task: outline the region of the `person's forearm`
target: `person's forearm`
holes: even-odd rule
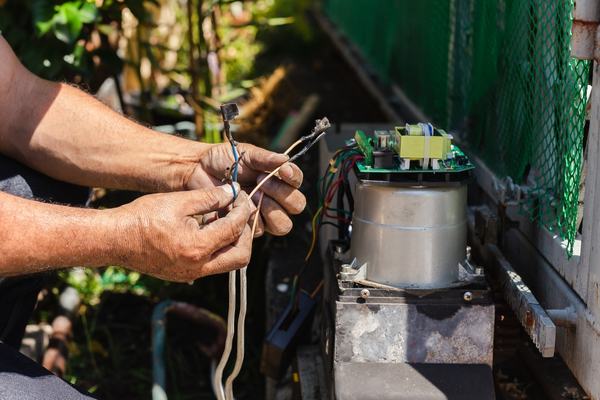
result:
[[[183,189],[187,178],[192,173],[201,154],[208,145],[155,132],[136,123],[111,110],[91,96],[69,85],[50,82],[36,77],[17,62],[9,71],[0,71],[0,79],[11,79],[3,85],[8,88],[0,96],[0,152],[52,177],[81,185],[140,190],[146,192],[177,190]],[[2,51],[0,42],[0,55],[5,55],[7,50]]]
[[[101,210],[81,209],[48,204],[21,198],[0,192],[0,277],[26,274],[44,271],[55,268],[75,266],[97,266],[117,264],[126,256],[122,250],[126,247],[128,239],[124,236],[125,224],[122,218],[115,218],[112,210]]]
[[[14,122],[8,154],[31,167],[57,179],[88,186],[99,186],[111,188],[133,189],[150,192],[157,191],[182,190],[186,180],[193,171],[205,146],[199,143],[155,132],[140,125],[116,113],[92,97],[77,89],[64,84],[53,83],[31,76],[24,83],[22,99],[31,99],[30,104],[24,105],[21,119]],[[32,119],[27,116],[37,116]]]

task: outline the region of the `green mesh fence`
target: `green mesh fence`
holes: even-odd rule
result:
[[[585,123],[586,92],[589,76],[589,62],[570,58],[570,43],[573,0],[378,0],[325,0],[325,12],[342,32],[357,45],[365,57],[386,82],[397,84],[438,125],[447,129],[465,132],[469,148],[480,156],[499,176],[508,176],[528,190],[522,207],[534,219],[568,241],[567,252],[571,256],[578,227],[579,191],[583,158],[583,143]]]

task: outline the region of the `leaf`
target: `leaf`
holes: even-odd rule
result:
[[[42,36],[46,34],[53,26],[54,24],[52,20],[48,21],[41,21],[36,24],[36,27],[38,32],[38,36]]]
[[[74,62],[72,64],[79,68],[83,65],[82,64],[83,57],[85,54],[85,48],[81,43],[77,43],[73,51]]]
[[[55,37],[60,40],[68,44],[73,44],[79,35],[83,26],[78,7],[78,2],[68,2],[58,6],[57,5],[55,10],[57,11],[53,19],[55,21],[54,28]]]
[[[71,1],[55,6],[53,15],[49,15],[47,9],[47,3],[43,0],[35,0],[38,17],[36,25],[40,37],[52,30],[57,39],[67,44],[72,44],[79,38],[84,24],[91,23],[97,19],[98,15],[98,9],[93,3],[85,2],[81,0]]]
[[[98,11],[96,7],[93,3],[89,3],[87,2],[83,4],[83,5],[79,10],[79,17],[82,23],[89,23],[94,22],[98,15]]]

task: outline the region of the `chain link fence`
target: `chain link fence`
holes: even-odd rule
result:
[[[590,63],[570,57],[570,46],[573,0],[424,0],[414,1],[326,0],[324,6],[326,14],[346,36],[356,44],[370,64],[386,82],[396,84],[440,127],[465,133],[469,148],[486,162],[498,176],[509,177],[527,190],[522,209],[539,223],[566,240],[568,256],[572,254],[580,220],[578,216],[580,185],[582,171],[586,105]]]

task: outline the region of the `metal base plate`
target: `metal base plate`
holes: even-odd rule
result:
[[[495,399],[491,368],[487,365],[435,364],[425,364],[355,363],[351,362],[336,364],[334,374],[336,385],[336,399],[341,400],[376,400],[415,400],[491,400]]]

